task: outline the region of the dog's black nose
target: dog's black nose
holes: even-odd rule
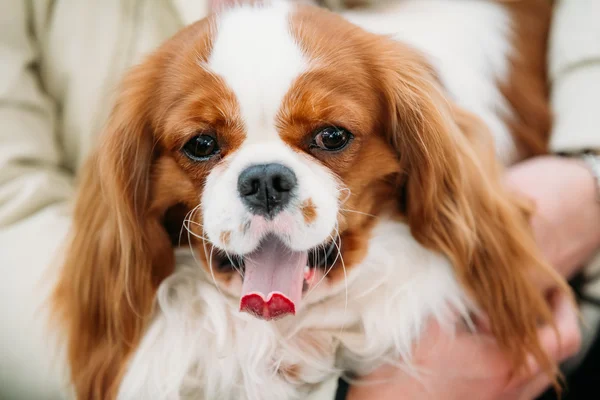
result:
[[[271,163],[272,164],[256,165],[249,167],[242,172],[238,179],[238,190],[241,196],[242,200],[253,214],[260,215],[271,218],[280,212],[289,202],[292,190],[296,187],[297,183],[296,177],[293,171],[281,164]]]

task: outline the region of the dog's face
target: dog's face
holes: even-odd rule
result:
[[[310,299],[315,300],[332,292],[332,286],[343,283],[343,267],[348,274],[365,252],[369,228],[375,216],[394,198],[394,175],[400,171],[399,158],[386,136],[386,113],[381,72],[375,70],[368,46],[380,41],[330,13],[309,9],[292,13],[280,5],[270,9],[244,8],[226,13],[217,20],[201,21],[193,30],[196,39],[178,43],[177,54],[167,58],[162,80],[155,83],[163,101],[152,114],[161,116],[161,120],[153,123],[160,153],[157,165],[168,163],[171,171],[161,171],[157,181],[188,188],[185,195],[186,225],[198,239],[192,241],[203,257],[207,268],[222,289],[242,298],[242,308],[264,318],[293,313],[312,286],[321,286]]]
[[[323,10],[277,3],[267,7],[239,7],[193,25],[175,36],[129,75],[112,119],[128,132],[112,128],[106,138],[119,148],[119,154],[144,155],[142,140],[151,153],[124,171],[148,163],[144,170],[149,172],[147,205],[135,205],[157,218],[167,229],[174,245],[188,242],[200,256],[203,265],[222,291],[240,297],[240,309],[266,319],[294,314],[301,305],[339,292],[367,251],[370,228],[381,213],[407,220],[415,236],[428,246],[441,248],[450,258],[457,257],[455,246],[467,254],[473,208],[459,187],[469,180],[470,167],[461,166],[461,152],[473,150],[456,126],[450,104],[446,101],[430,68],[416,51],[383,37],[367,33],[334,14]],[[457,231],[458,239],[451,238],[447,230]]]

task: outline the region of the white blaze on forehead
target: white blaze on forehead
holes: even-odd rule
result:
[[[306,64],[303,54],[291,34],[289,17],[291,6],[278,2],[269,6],[244,6],[235,8],[224,13],[218,22],[218,31],[208,63],[210,69],[223,78],[235,95],[240,106],[241,116],[246,126],[247,142],[258,142],[277,138],[277,132],[275,128],[275,118],[281,106],[283,98],[290,88],[293,82],[305,69]]]

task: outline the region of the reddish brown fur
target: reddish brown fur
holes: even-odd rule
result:
[[[514,110],[514,115],[505,117],[517,142],[522,156],[525,157],[547,153],[551,126],[551,115],[548,98],[549,92],[547,76],[547,44],[552,12],[552,2],[548,0],[518,0],[516,1],[504,1],[505,5],[511,12],[513,24],[512,34],[513,50],[509,59],[510,63],[510,71],[507,81],[500,84],[502,92]]]
[[[317,213],[316,208],[312,200],[313,199],[308,198],[301,206],[301,210],[304,220],[306,224],[311,224],[317,217]]]
[[[291,364],[287,365],[282,365],[278,370],[278,372],[284,376],[285,378],[291,382],[295,382],[299,381],[301,374],[300,366],[297,364]]]
[[[228,246],[230,240],[231,234],[233,232],[229,231],[223,231],[220,236],[220,237],[221,242]]]

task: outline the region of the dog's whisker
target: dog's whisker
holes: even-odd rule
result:
[[[339,200],[341,205],[345,204],[349,199],[351,197],[352,193],[350,189],[346,187],[342,187],[344,188],[338,189],[338,192],[347,192],[347,196],[344,198]]]
[[[213,263],[213,258],[214,246],[211,246],[210,255],[209,253],[208,262],[209,268],[213,282],[215,286],[221,295],[224,296],[216,280],[216,277],[214,272]],[[204,245],[205,255],[206,253],[206,243],[204,240]],[[205,233],[203,228],[203,234]]]
[[[339,259],[343,260],[341,253],[341,237],[339,234],[339,229],[336,223],[336,227],[334,228],[335,236],[329,235],[332,241],[332,245],[336,247],[337,253],[335,258],[330,266],[325,268],[325,272],[321,278],[308,292],[304,298],[308,299],[312,292],[317,289],[334,267]],[[348,292],[346,275],[345,264],[343,266],[344,271],[345,291],[346,291],[345,300],[346,305],[345,308],[345,312],[346,312],[348,300]],[[339,240],[339,244],[337,243]]]
[[[225,249],[225,254],[228,260],[231,264],[231,265],[238,273],[241,277],[243,281],[244,275],[244,274],[242,270],[236,266],[236,264],[232,259],[227,251]]]
[[[221,296],[225,297],[221,290],[216,280],[216,276],[215,275],[212,261],[214,249],[214,246],[211,246],[211,249],[208,262],[209,266],[209,268],[213,282],[215,286],[221,295]]]
[[[323,260],[324,269],[327,270],[328,266],[327,267],[328,261],[328,251],[326,246],[324,244],[323,247],[323,252],[324,262]],[[316,264],[319,265],[320,265],[320,263]],[[320,254],[319,252],[318,254]]]
[[[347,313],[348,303],[348,289],[347,272],[345,264],[343,257],[341,253],[341,237],[340,237],[337,225],[335,229],[336,231],[337,237],[339,240],[339,245],[337,242],[336,245],[338,252],[342,268],[344,275],[345,300],[344,311],[344,317],[342,321],[345,321],[345,317]],[[339,334],[342,334],[345,326],[345,322],[342,323]]]
[[[191,230],[186,228],[187,232],[188,240],[188,245],[193,258],[195,263],[197,267],[202,268],[200,261],[197,258],[193,247],[192,246],[191,234],[193,233],[189,231]],[[202,241],[203,245],[206,250],[206,243],[203,239]],[[193,213],[196,208],[194,208],[191,212]]]
[[[203,241],[208,241],[208,239],[207,238],[192,231],[186,227],[189,236],[190,234],[194,237],[202,240]]]
[[[187,214],[186,217],[184,220],[184,222],[187,222],[201,227],[202,229],[203,227],[203,225],[202,224],[198,222],[187,218]],[[188,214],[189,216],[189,213]]]
[[[196,225],[200,226],[202,230],[202,235],[197,234],[191,230],[189,225],[185,226],[185,221],[192,221],[195,213],[200,210],[200,205],[195,207],[188,213],[189,217],[184,218],[184,225],[188,233],[188,242],[192,256],[196,264],[200,268],[202,268],[202,263],[198,259],[192,246],[191,236],[201,239],[203,247],[204,254],[207,254],[207,244],[208,240],[204,236],[205,232],[202,224],[196,223]],[[212,259],[214,248],[212,245],[209,257],[208,262],[209,269],[215,286],[219,292],[221,296],[225,297],[224,296],[216,280],[212,264]]]
[[[183,220],[179,235],[178,242],[178,246],[181,246],[181,240],[183,232],[184,229],[188,231],[188,242],[189,240],[189,226],[186,226],[186,221],[190,221],[191,215],[200,207],[200,203],[198,205],[190,210],[186,215]]]
[[[204,228],[203,224],[193,220],[191,214],[197,210],[199,206],[197,206],[189,212],[186,215],[183,222],[182,229],[185,228],[188,232],[188,237],[191,233],[191,235],[197,238],[202,240],[205,252],[207,252],[206,246],[206,242],[210,242],[206,236],[195,233],[191,227],[192,224],[201,228],[204,234]],[[242,270],[238,268],[227,251],[224,251],[227,258],[233,267],[240,275],[243,278],[244,275]],[[210,266],[212,270],[212,257],[211,255]],[[214,247],[210,252],[214,251]],[[214,280],[214,273],[213,278]]]
[[[182,223],[178,237],[178,247],[181,247],[181,242],[184,229],[187,230],[186,226],[185,225],[185,220],[187,219],[191,212],[191,209],[186,215],[184,218],[184,220]]]
[[[245,261],[243,256],[238,255],[234,255],[234,257],[236,257],[238,261],[238,265],[243,265]],[[244,270],[240,268],[239,272],[242,279],[242,281],[243,281],[245,274],[245,270]]]
[[[194,252],[191,246],[191,239],[190,235],[192,235],[202,240],[203,244],[205,243],[205,238],[200,235],[196,234],[190,227],[188,223],[186,226],[186,221],[189,221],[193,219],[195,213],[199,210],[200,206],[201,205],[198,205],[192,209],[185,217],[182,226],[187,230],[188,236],[188,241],[193,254],[194,254]]]
[[[332,263],[328,268],[326,264],[325,265],[325,271],[323,275],[319,281],[308,291],[305,297],[306,298],[308,298],[314,290],[316,290],[319,286],[324,280],[333,268],[335,265],[338,259],[340,253],[339,250],[339,246],[338,248],[338,253],[336,257]],[[339,231],[336,236],[337,237],[335,237],[330,234],[329,236],[331,239],[333,244],[334,241],[335,243],[336,238],[339,237]]]
[[[340,211],[345,212],[347,212],[354,213],[371,217],[376,218],[376,215],[371,214],[355,210],[343,208],[340,208]]]
[[[204,232],[203,225],[193,220],[194,215],[200,208],[200,204],[199,204],[187,213],[182,223],[182,227],[180,233],[179,242],[181,242],[181,234],[184,227],[188,233],[188,242],[190,238],[190,234],[199,239],[203,241],[208,241],[208,239],[202,235],[200,235],[195,232],[191,228],[190,223],[200,227]]]
[[[336,227],[334,229],[336,233],[336,237],[332,237],[332,241],[335,242],[335,240],[339,240],[340,244],[340,246],[336,246],[337,252],[336,257],[333,262],[332,264],[335,265],[335,264],[341,256],[341,238],[339,234],[339,229],[336,223]]]

